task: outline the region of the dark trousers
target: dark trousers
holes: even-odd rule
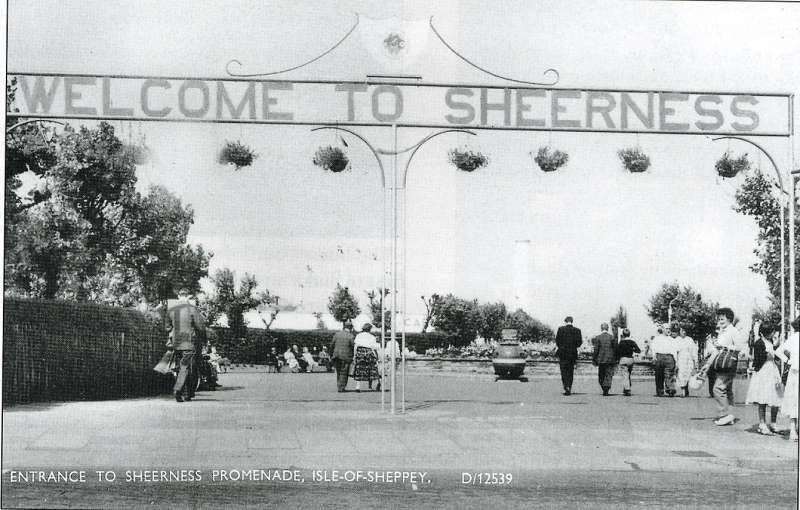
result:
[[[345,390],[348,380],[349,373],[351,362],[350,360],[344,360],[337,358],[333,360],[337,374],[337,387],[339,391]]]
[[[674,395],[676,391],[675,388],[675,361],[673,356],[668,354],[657,354],[654,363],[656,391],[656,395],[663,395],[665,390],[670,395]]]
[[[598,381],[605,394],[611,388],[613,375],[617,364],[609,363],[603,363],[598,365]]]
[[[571,359],[560,359],[559,363],[563,387],[565,391],[571,391],[573,381],[574,369],[577,360]]]
[[[178,363],[179,369],[175,384],[173,390],[174,394],[179,394],[185,397],[193,398],[194,397],[197,380],[197,373],[195,363],[195,351],[175,351],[177,356],[181,356]]]

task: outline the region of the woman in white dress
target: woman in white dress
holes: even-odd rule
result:
[[[753,368],[755,372],[750,381],[746,399],[746,403],[756,404],[758,408],[758,415],[759,423],[757,431],[764,435],[773,435],[776,430],[775,424],[780,406],[783,398],[783,390],[779,371],[775,361],[774,344],[779,342],[779,335],[773,334],[758,321],[755,321],[753,327],[755,341],[753,347]],[[770,423],[766,423],[766,410],[767,406],[771,406]]]
[[[677,382],[683,392],[682,397],[689,397],[689,390],[688,386],[689,380],[695,370],[698,359],[698,346],[692,338],[686,335],[686,330],[681,326],[679,336],[676,340],[678,349],[677,366],[678,371]]]
[[[789,366],[789,372],[781,407],[781,412],[790,418],[790,439],[798,442],[798,380],[800,376],[800,346],[800,318],[796,318],[792,323],[793,332],[789,336],[785,343],[780,348],[780,352],[782,356],[787,362]]]

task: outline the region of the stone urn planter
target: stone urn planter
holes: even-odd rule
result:
[[[496,381],[502,379],[517,379],[524,382],[528,380],[523,375],[526,365],[526,354],[517,340],[517,330],[511,329],[504,329],[502,332],[501,340],[494,355],[493,366],[496,376]]]

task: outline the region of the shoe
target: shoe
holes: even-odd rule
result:
[[[568,396],[572,395],[570,390],[565,390],[563,394],[563,395]]]
[[[779,432],[776,425],[777,424],[771,423],[768,426],[769,430],[774,434],[780,433]]]
[[[603,390],[603,396],[609,396],[609,390]]]
[[[760,423],[757,428],[757,432],[762,435],[766,435],[768,436],[775,435],[765,423]]]
[[[631,396],[631,394],[630,390],[623,390],[623,395],[626,396]]]
[[[735,419],[733,415],[729,414],[724,416],[723,416],[714,421],[714,424],[718,426],[732,425],[734,423]]]
[[[174,395],[176,400],[176,402],[184,402],[184,400],[182,397],[179,393],[175,393]]]

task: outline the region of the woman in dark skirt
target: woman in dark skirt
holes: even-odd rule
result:
[[[355,337],[354,344],[354,379],[356,382],[356,391],[360,391],[360,381],[367,381],[369,389],[372,389],[372,380],[378,381],[378,391],[380,387],[378,366],[378,344],[375,336],[370,333],[372,325],[368,323],[363,325],[362,332]]]

